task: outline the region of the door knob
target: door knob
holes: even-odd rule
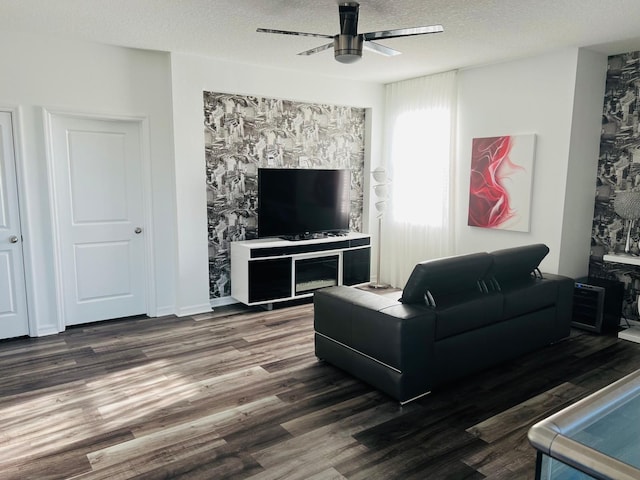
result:
[[[140,234],[142,232],[142,228],[140,227],[136,227],[134,231],[136,234]]]
[[[13,235],[9,237],[9,241],[10,243],[14,243],[14,244],[18,242],[18,237],[14,235]]]

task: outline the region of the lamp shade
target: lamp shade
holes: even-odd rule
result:
[[[375,203],[375,207],[378,213],[383,214],[386,208],[386,201],[382,200],[384,201],[379,201]]]
[[[373,189],[376,196],[376,197],[381,198],[386,198],[388,195],[388,188],[386,184],[382,184],[378,185],[375,185]]]
[[[624,219],[633,220],[640,218],[640,191],[631,190],[629,191],[624,191],[617,193],[614,202],[614,212]]]
[[[375,181],[379,183],[386,183],[387,181],[386,170],[382,167],[376,167],[378,168],[374,169],[371,173]]]

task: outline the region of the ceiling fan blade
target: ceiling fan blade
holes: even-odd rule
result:
[[[340,33],[343,35],[349,35],[353,36],[357,35],[357,30],[359,6],[358,2],[344,2],[339,5],[340,29]]]
[[[365,41],[363,46],[366,50],[375,52],[385,56],[395,56],[401,54],[401,52],[372,41]]]
[[[305,36],[325,38],[332,39],[335,37],[331,35],[311,33],[292,31],[281,30],[271,29],[259,28],[255,31],[262,33],[269,33],[280,34],[300,36]]]
[[[444,29],[442,25],[432,25],[430,26],[417,27],[371,32],[362,34],[365,40],[375,40],[408,36],[427,34],[444,32]]]
[[[314,54],[334,47],[334,42],[330,42],[330,43],[308,50],[298,53],[298,55],[304,55],[306,56]]]

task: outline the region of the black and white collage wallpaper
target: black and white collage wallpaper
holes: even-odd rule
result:
[[[619,281],[624,284],[625,294],[622,313],[625,318],[638,320],[638,295],[640,291],[640,266],[602,261],[605,254],[627,254],[635,256],[640,260],[640,221],[635,221],[632,226],[616,212],[615,205],[617,196],[622,202],[622,196],[631,191],[640,190],[640,52],[633,52],[609,57],[606,85],[602,116],[602,128],[596,185],[596,198],[593,221],[589,275],[600,278]],[[627,236],[630,227],[631,232],[629,253],[625,252]]]
[[[365,118],[365,109],[356,107],[306,103],[280,99],[204,91],[203,95],[208,228],[210,297],[214,299],[231,295],[230,264],[230,241],[257,239],[257,180],[258,168],[306,168],[349,169],[351,173],[351,206],[350,231],[362,231]]]

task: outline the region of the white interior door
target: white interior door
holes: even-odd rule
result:
[[[145,286],[145,255],[142,174],[141,122],[90,118],[50,114],[50,132],[57,232],[58,264],[61,280],[58,290],[62,303],[62,314],[66,326],[146,313]]]
[[[0,338],[8,338],[26,335],[29,333],[22,246],[22,238],[20,224],[12,122],[11,114],[7,112],[0,112]]]

